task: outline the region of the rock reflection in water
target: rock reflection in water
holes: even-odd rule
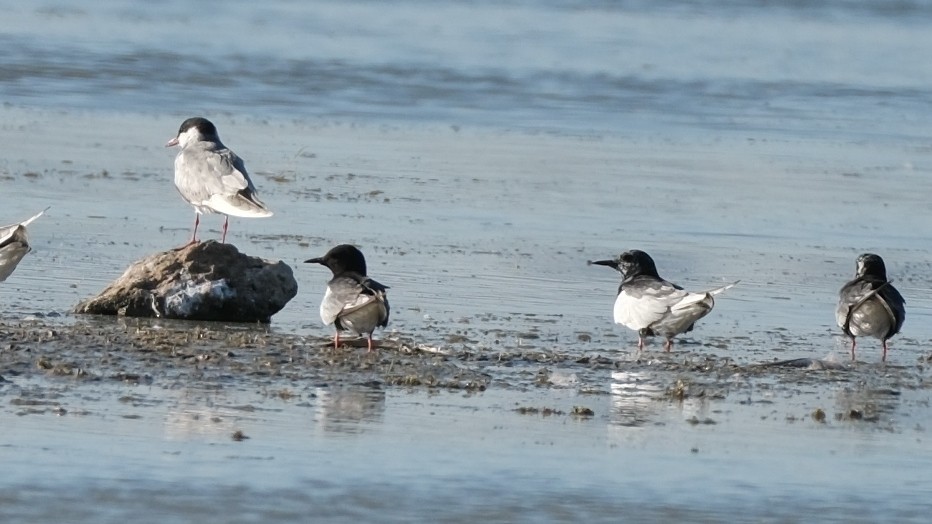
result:
[[[381,423],[385,408],[386,398],[384,390],[368,387],[358,386],[356,387],[318,388],[315,392],[317,397],[316,410],[314,414],[315,428],[326,433],[336,433],[357,434],[365,431],[369,423]]]

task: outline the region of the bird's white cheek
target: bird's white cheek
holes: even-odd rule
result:
[[[183,148],[192,142],[197,141],[199,137],[199,133],[197,128],[190,128],[178,136],[179,145]]]

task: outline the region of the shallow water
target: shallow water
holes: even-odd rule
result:
[[[360,387],[340,389],[304,387],[286,401],[257,392],[206,391],[185,387],[157,393],[158,402],[134,402],[134,398],[152,398],[152,387],[80,387],[80,398],[65,401],[69,413],[14,416],[4,438],[3,520],[45,521],[61,519],[67,506],[69,519],[115,522],[141,512],[173,523],[221,515],[233,522],[303,519],[311,507],[315,518],[339,520],[386,518],[395,522],[437,514],[445,521],[503,520],[616,520],[619,514],[635,519],[721,520],[742,511],[758,519],[794,520],[809,515],[854,521],[920,519],[925,515],[927,478],[916,470],[928,467],[924,429],[886,429],[862,421],[815,423],[795,404],[777,408],[762,395],[745,409],[716,409],[714,402],[688,401],[681,405],[653,404],[650,424],[635,428],[615,423],[617,396],[580,397],[571,390],[550,391],[543,395],[498,390],[475,396],[444,393],[428,396]],[[564,411],[582,400],[600,414],[592,418],[514,414],[514,406],[541,401]],[[829,410],[844,401],[840,397],[820,399]],[[249,438],[239,443],[228,438],[238,428]],[[110,447],[104,459],[98,446],[104,437]],[[703,423],[683,422],[698,414]],[[66,399],[68,386],[58,386]]]
[[[118,521],[142,513],[168,522],[210,517],[239,522],[298,520],[312,507],[323,520],[405,520],[437,514],[448,520],[669,520],[800,520],[922,520],[929,483],[924,437],[929,424],[930,263],[926,246],[932,127],[927,119],[931,6],[923,2],[828,2],[816,7],[763,2],[508,2],[409,2],[388,9],[370,2],[159,4],[30,5],[0,1],[0,140],[8,147],[0,162],[0,222],[9,223],[53,206],[29,231],[34,249],[0,290],[1,317],[7,322],[34,316],[68,327],[77,322],[67,310],[101,289],[135,259],[186,242],[194,215],[170,185],[173,151],[162,147],[185,117],[201,113],[216,122],[225,142],[245,158],[262,198],[277,214],[269,220],[231,219],[230,240],[247,253],[283,260],[294,268],[301,291],[272,322],[273,333],[324,337],[316,311],[327,273],[300,263],[340,242],[355,242],[368,256],[371,275],[391,287],[393,319],[385,338],[412,337],[430,346],[457,351],[558,351],[577,356],[609,355],[625,373],[643,372],[632,354],[636,336],[610,323],[617,273],[584,264],[635,247],[652,253],[663,276],[694,290],[742,280],[679,346],[687,361],[706,353],[742,364],[800,357],[845,362],[847,348],[833,323],[834,300],[860,252],[877,251],[909,304],[904,332],[892,340],[889,372],[879,365],[879,342],[863,341],[853,370],[781,376],[717,378],[711,399],[657,399],[683,369],[637,382],[570,362],[497,368],[490,388],[468,395],[329,383],[273,383],[301,395],[286,401],[237,381],[209,391],[200,383],[168,384],[156,368],[150,386],[103,385],[1,369],[0,452],[6,470],[0,513],[3,521]],[[66,414],[16,404],[30,390],[55,393]],[[845,420],[851,405],[876,407],[876,420]],[[521,415],[518,406],[560,409],[562,416]],[[220,217],[202,222],[204,238],[219,237]],[[567,416],[575,404],[593,408],[593,418]],[[530,386],[541,367],[551,374],[547,387]],[[829,413],[825,425],[811,418],[817,407]],[[879,386],[897,394],[863,399]],[[229,438],[237,428],[251,438],[240,443]]]

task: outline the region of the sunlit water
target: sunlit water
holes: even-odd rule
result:
[[[30,230],[34,250],[0,290],[3,317],[63,314],[79,300],[98,292],[135,258],[186,242],[194,216],[170,184],[173,152],[162,147],[188,115],[207,115],[246,163],[274,219],[231,219],[231,240],[244,252],[283,260],[295,269],[300,294],[272,320],[275,331],[326,335],[315,313],[327,271],[299,263],[340,242],[355,242],[368,255],[372,275],[392,288],[393,329],[437,343],[460,329],[482,344],[529,343],[586,351],[630,352],[635,336],[611,325],[610,311],[618,275],[584,263],[638,247],[655,255],[661,274],[693,290],[739,279],[691,338],[722,340],[737,360],[764,360],[777,348],[782,356],[844,355],[831,315],[837,290],[852,274],[857,253],[878,251],[909,304],[905,331],[892,342],[891,362],[909,367],[929,352],[930,326],[928,231],[932,79],[932,5],[925,2],[830,2],[817,6],[762,2],[400,2],[278,2],[36,4],[0,2],[0,141],[0,223],[12,222],[53,206]],[[25,521],[123,521],[128,514],[157,515],[160,521],[214,518],[227,521],[302,520],[313,506],[322,519],[404,520],[440,514],[450,521],[651,518],[659,520],[836,518],[870,520],[920,518],[930,456],[922,448],[928,417],[926,388],[897,403],[890,432],[868,425],[787,425],[786,413],[805,418],[809,405],[786,399],[765,422],[757,409],[714,414],[718,425],[684,425],[683,407],[626,401],[627,394],[574,398],[575,393],[489,392],[467,399],[389,391],[338,405],[348,420],[328,419],[326,390],[293,403],[168,392],[157,387],[144,393],[159,402],[140,413],[110,398],[126,392],[75,388],[66,395],[90,395],[87,415],[24,414],[12,405],[0,411],[0,454],[5,465],[0,515]],[[511,412],[514,404],[592,405],[595,420],[524,418]],[[192,422],[192,411],[220,411],[216,425]],[[211,216],[202,227],[205,238],[219,237],[220,217]],[[252,403],[270,411],[241,413],[228,407]],[[875,362],[880,350],[868,340],[861,356]],[[243,443],[228,439],[235,426],[253,437]],[[795,337],[792,346],[773,339],[774,328]],[[24,386],[13,381],[0,394],[10,398]]]

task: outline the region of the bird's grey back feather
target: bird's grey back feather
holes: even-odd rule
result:
[[[199,141],[188,145],[179,152],[175,160],[175,184],[182,197],[202,213],[217,211],[207,204],[212,197],[221,197],[234,208],[240,209],[245,213],[267,210],[262,202],[257,199],[255,187],[249,177],[242,159],[220,143],[205,141]]]

